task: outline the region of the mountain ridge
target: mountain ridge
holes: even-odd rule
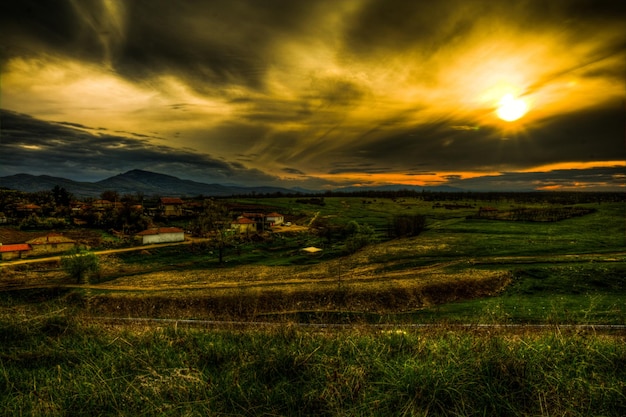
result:
[[[0,187],[26,192],[48,191],[58,185],[78,197],[99,197],[104,191],[113,190],[121,194],[128,194],[141,193],[147,195],[157,195],[177,197],[191,197],[200,195],[218,197],[226,197],[236,195],[284,193],[296,193],[303,194],[321,192],[317,190],[306,190],[298,187],[292,189],[280,187],[264,186],[249,187],[217,184],[209,184],[144,170],[135,169],[95,182],[82,182],[60,177],[55,177],[47,175],[34,175],[23,173],[0,177]],[[461,192],[465,190],[449,186],[427,187],[393,184],[389,185],[360,187],[343,187],[332,190],[338,192],[383,191],[413,190],[418,191],[424,190],[433,191]]]
[[[95,182],[82,182],[60,177],[55,177],[47,175],[34,175],[23,173],[0,177],[0,187],[27,192],[49,191],[57,185],[79,197],[99,197],[103,191],[112,190],[122,194],[131,193],[141,193],[149,195],[165,195],[175,197],[188,197],[200,195],[223,197],[240,194],[265,193],[273,193],[278,192],[289,193],[298,192],[286,188],[265,186],[251,187],[228,186],[217,184],[209,184],[182,179],[170,175],[135,169]]]

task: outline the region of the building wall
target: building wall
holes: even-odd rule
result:
[[[64,243],[59,243],[37,244],[31,244],[32,250],[31,254],[34,255],[51,254],[65,252],[70,250],[74,248],[75,244],[74,242],[66,242]]]
[[[4,260],[8,260],[19,259],[27,257],[29,251],[13,251],[9,252],[2,252],[1,254],[1,258],[4,262]]]
[[[164,216],[182,216],[183,213],[182,206],[176,205],[164,205],[163,208],[163,212]]]
[[[185,240],[184,236],[184,232],[178,232],[174,233],[165,233],[146,235],[142,235],[142,244],[166,243],[183,241]]]
[[[279,225],[283,223],[284,221],[284,217],[282,216],[268,216],[267,219],[267,221],[274,224],[275,225]]]
[[[257,224],[255,223],[243,223],[245,224],[232,223],[231,226],[231,230],[234,230],[241,234],[246,233],[253,233],[257,231]]]

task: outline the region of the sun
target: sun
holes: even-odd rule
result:
[[[524,100],[519,98],[515,98],[512,94],[505,94],[499,102],[499,106],[496,113],[501,119],[505,121],[510,122],[517,120],[524,116],[528,110],[528,104]]]

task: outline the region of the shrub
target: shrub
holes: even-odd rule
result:
[[[393,217],[392,223],[390,226],[390,235],[394,237],[402,237],[417,236],[425,229],[426,221],[424,215],[414,214],[416,215],[397,215]]]
[[[79,247],[76,247],[61,258],[61,267],[67,272],[69,276],[75,279],[77,283],[81,283],[88,273],[98,273],[100,269],[98,258],[94,253]]]

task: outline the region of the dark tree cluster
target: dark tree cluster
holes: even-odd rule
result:
[[[424,215],[416,214],[405,214],[394,216],[389,228],[389,237],[410,237],[419,235],[426,227],[426,218]]]

